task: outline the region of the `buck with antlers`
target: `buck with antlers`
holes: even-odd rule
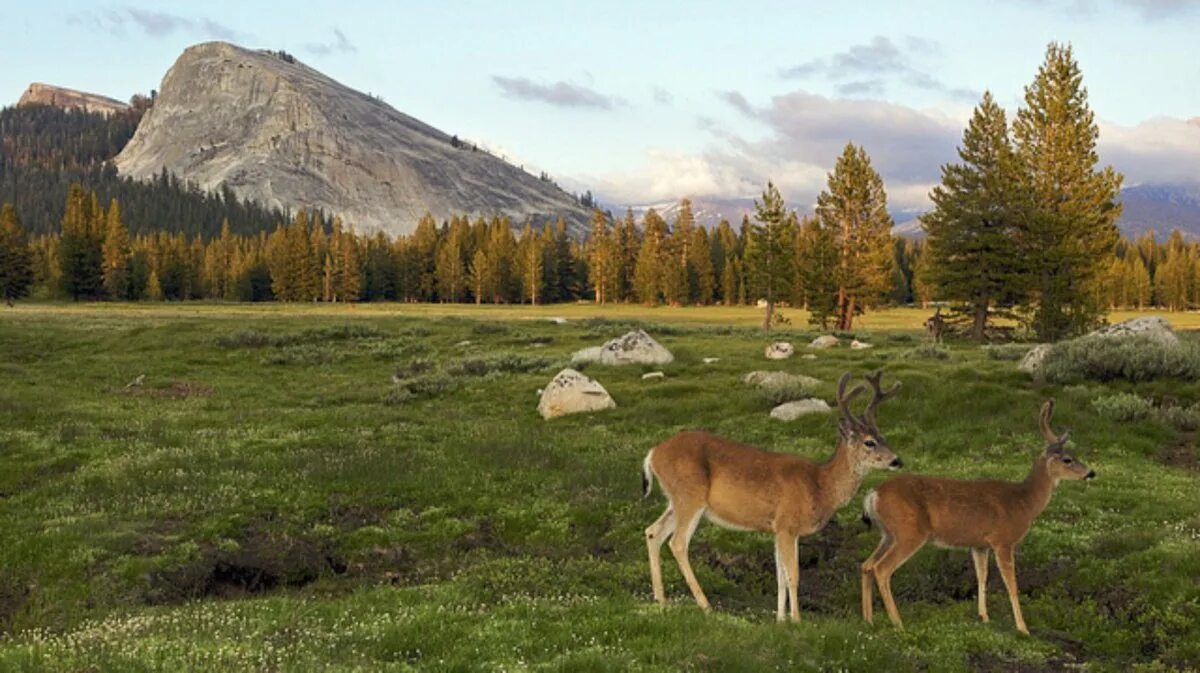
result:
[[[854,416],[848,404],[865,389],[861,384],[846,394],[850,373],[844,374],[838,384],[837,403],[842,414],[839,423],[840,438],[832,458],[818,465],[794,455],[767,451],[699,431],[681,432],[650,450],[643,463],[644,495],[649,496],[655,477],[670,502],[664,514],[645,530],[654,598],[660,603],[666,603],[660,564],[661,545],[670,538],[669,547],[697,603],[706,611],[712,609],[695,576],[688,559],[688,545],[702,516],[721,526],[731,529],[770,532],[775,535],[775,558],[777,574],[777,618],[782,621],[789,602],[792,621],[798,621],[798,538],[820,531],[831,517],[853,497],[867,471],[872,468],[898,469],[903,463],[891,450],[876,425],[876,411],[881,402],[895,394],[899,384],[886,391],[880,387],[882,371],[866,377],[875,394],[861,416]]]
[[[1064,449],[1069,430],[1057,435],[1050,427],[1055,402],[1048,399],[1041,408],[1040,425],[1047,446],[1035,459],[1027,478],[1021,482],[993,480],[958,480],[919,475],[906,475],[888,479],[864,498],[864,520],[877,524],[882,533],[882,541],[862,566],[862,607],[864,619],[873,621],[872,581],[878,585],[886,610],[894,625],[903,627],[891,590],[890,579],[896,570],[930,540],[939,546],[971,549],[978,585],[978,613],[983,622],[988,622],[986,598],[989,550],[994,553],[1011,602],[1016,628],[1025,635],[1029,633],[1020,609],[1013,554],[1035,520],[1046,507],[1059,480],[1091,480],[1096,474]]]
[[[924,325],[928,333],[934,342],[940,344],[943,340],[943,334],[945,327],[945,320],[941,314],[942,307],[938,306],[936,309],[935,314],[925,321]]]

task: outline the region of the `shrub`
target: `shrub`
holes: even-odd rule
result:
[[[1188,407],[1178,406],[1163,407],[1159,411],[1159,417],[1163,422],[1172,426],[1181,431],[1190,432],[1200,429],[1200,403]]]
[[[1117,393],[1098,397],[1092,401],[1092,406],[1101,417],[1111,420],[1123,422],[1143,419],[1152,413],[1153,406],[1150,400],[1133,393]]]
[[[258,330],[251,329],[220,336],[216,340],[218,345],[227,348],[259,348],[274,345],[278,337]]]
[[[342,341],[356,339],[366,339],[383,337],[384,333],[373,327],[357,325],[338,326],[306,329],[298,333],[284,334],[272,334],[255,329],[245,330],[216,338],[218,345],[228,348],[248,348],[279,347],[335,341]]]
[[[1004,344],[1000,345],[987,345],[983,349],[988,359],[1003,361],[1016,361],[1021,359],[1031,350],[1028,345],[1018,344]]]
[[[471,332],[476,335],[502,334],[506,334],[511,330],[508,326],[502,323],[486,322],[481,322],[474,325]]]
[[[903,333],[892,333],[887,335],[887,341],[891,343],[911,343],[915,340],[913,334]]]
[[[289,346],[267,355],[263,359],[264,364],[281,365],[309,365],[330,364],[341,360],[344,355],[327,347],[313,344],[303,344],[305,345]]]
[[[943,346],[932,343],[923,343],[905,352],[906,359],[923,359],[946,360],[950,358],[950,351]]]
[[[447,376],[439,372],[431,372],[400,381],[397,385],[384,396],[384,403],[390,405],[399,405],[414,399],[431,398],[438,396],[452,387],[453,381]]]
[[[450,375],[458,377],[483,377],[493,372],[504,373],[523,373],[547,367],[552,362],[548,358],[530,357],[513,353],[504,353],[496,356],[485,358],[467,358],[450,365],[447,370]]]
[[[1049,382],[1060,383],[1082,379],[1105,382],[1120,379],[1135,382],[1149,381],[1161,378],[1172,378],[1194,381],[1200,378],[1200,345],[1193,342],[1182,342],[1178,345],[1168,345],[1146,338],[1111,339],[1083,338],[1056,344],[1047,354],[1042,366],[1042,376]]]
[[[398,381],[412,378],[418,375],[427,373],[435,369],[435,363],[429,360],[423,359],[416,359],[404,365],[398,366],[393,375],[393,378]]]
[[[780,385],[760,387],[759,390],[760,395],[774,405],[778,405],[812,397],[812,392],[808,386],[798,383],[789,383]]]

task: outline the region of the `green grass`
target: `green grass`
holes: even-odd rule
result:
[[[1160,670],[1200,668],[1200,480],[1192,438],[1154,414],[1124,422],[1100,415],[1092,400],[1117,393],[1176,399],[1183,407],[1200,400],[1200,383],[1171,381],[1056,386],[1033,381],[976,346],[950,342],[946,359],[911,358],[926,311],[904,309],[869,315],[856,334],[875,349],[819,351],[817,360],[765,361],[761,352],[772,339],[812,339],[799,312],[788,313],[794,326],[767,337],[753,328],[760,314],[749,308],[316,306],[186,304],[80,305],[21,305],[0,317],[0,670],[135,671],[218,670],[950,670],[1086,664],[1089,670]],[[830,400],[839,373],[882,368],[905,389],[879,411],[888,441],[914,471],[965,477],[1023,478],[1039,440],[1034,417],[1042,398],[1056,396],[1058,425],[1071,428],[1078,455],[1100,473],[1093,484],[1064,483],[1018,553],[1018,576],[1031,638],[1016,634],[997,571],[991,572],[990,625],[975,622],[974,577],[966,552],[926,548],[898,572],[893,584],[908,630],[863,625],[858,615],[858,567],[878,539],[858,521],[858,497],[819,534],[801,541],[801,625],[775,624],[772,554],[768,537],[702,526],[692,545],[693,564],[718,612],[702,616],[667,553],[663,555],[671,607],[651,605],[642,531],[663,509],[662,494],[640,498],[640,465],[647,449],[679,430],[698,427],[758,445],[816,458],[829,454],[837,431],[829,416],[783,423],[767,418],[771,402],[739,382],[751,370],[776,368],[824,380],[817,394]],[[619,404],[615,410],[545,422],[536,414],[537,392],[576,350],[620,334],[638,320],[677,357],[661,381],[641,381],[642,368],[587,367]],[[885,478],[873,473],[861,492]],[[142,387],[124,386],[145,373]]]

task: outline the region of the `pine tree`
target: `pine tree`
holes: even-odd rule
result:
[[[466,286],[466,266],[463,259],[467,226],[462,220],[456,217],[437,247],[435,267],[436,284],[439,301],[454,303],[461,301],[462,293]]]
[[[690,297],[689,277],[690,245],[695,222],[690,200],[685,198],[681,200],[673,228],[665,243],[660,270],[662,282],[662,293],[667,303],[677,306],[687,303]]]
[[[358,239],[351,227],[349,231],[342,231],[341,220],[334,220],[338,233],[337,255],[335,261],[336,270],[335,297],[336,301],[353,302],[358,301],[362,292],[363,278],[362,264]]]
[[[634,280],[634,292],[639,302],[648,305],[657,304],[660,300],[662,284],[662,259],[667,229],[665,222],[652,207],[643,216],[642,244],[639,250],[635,265]]]
[[[534,232],[531,224],[527,223],[524,228],[517,246],[517,260],[516,264],[519,271],[523,299],[528,299],[530,303],[536,305],[543,294],[543,287],[545,280],[545,260],[543,252],[544,243],[541,235]]]
[[[819,222],[832,236],[838,253],[838,263],[834,276],[836,280],[836,329],[852,330],[854,317],[876,303],[890,286],[892,257],[891,231],[893,223],[887,211],[886,195],[882,180],[871,164],[865,149],[847,143],[828,178],[828,187],[818,197],[816,211]]]
[[[790,296],[792,276],[792,229],[782,196],[773,183],[769,182],[760,199],[755,201],[755,224],[749,229],[744,260],[748,277],[748,284],[755,297],[765,301],[763,330],[771,329],[776,303]]]
[[[1026,176],[1034,211],[1021,227],[1022,255],[1031,265],[1033,290],[1028,301],[1033,314],[1033,326],[1040,339],[1050,341],[1088,330],[1102,320],[1104,309],[1095,300],[1094,286],[1112,252],[1118,236],[1115,223],[1122,210],[1117,198],[1123,177],[1110,167],[1095,171],[1099,160],[1096,150],[1098,131],[1082,82],[1082,74],[1070,47],[1051,43],[1034,82],[1025,89],[1025,107],[1019,110],[1013,128],[1017,153]]]
[[[427,302],[434,300],[436,289],[436,254],[439,237],[436,224],[431,214],[426,212],[409,238],[408,243],[413,246],[411,266],[416,282],[413,294],[414,300]]]
[[[103,261],[102,280],[106,295],[111,299],[122,300],[129,297],[129,240],[128,233],[122,221],[118,201],[112,199],[106,218],[107,227],[102,249]]]
[[[147,298],[152,301],[162,301],[165,297],[164,293],[157,271],[151,270],[149,275],[146,292]]]
[[[34,277],[32,253],[24,230],[11,203],[6,202],[0,210],[0,292],[4,297],[6,303],[11,306],[14,300],[27,296]]]
[[[837,291],[836,274],[838,262],[838,252],[833,231],[824,227],[814,218],[806,218],[797,235],[797,283],[800,287],[800,300],[809,312],[809,322],[825,330],[836,313],[837,305]]]
[[[1023,298],[1022,288],[1028,275],[1018,250],[1017,234],[1030,212],[1026,198],[1020,166],[1010,142],[1007,121],[1003,110],[986,91],[970,121],[958,150],[961,163],[942,166],[942,183],[930,193],[934,208],[920,218],[927,237],[928,281],[938,286],[941,297],[961,303],[963,312],[971,319],[971,337],[983,341],[991,307],[1011,307]]]
[[[641,244],[641,240],[632,209],[627,209],[626,215],[616,229],[618,262],[619,266],[618,281],[618,299],[623,302],[634,301],[635,272],[638,254]]]
[[[588,268],[588,279],[594,293],[595,301],[600,305],[616,299],[619,278],[618,261],[618,251],[612,234],[609,230],[608,218],[601,210],[595,209],[592,216],[592,227],[588,242],[587,252]]]
[[[102,246],[104,227],[104,219],[94,195],[88,192],[79,184],[72,184],[68,193],[63,219],[62,234],[59,249],[59,263],[62,291],[74,300],[99,298],[103,290]]]
[[[713,300],[716,282],[713,259],[709,236],[707,230],[702,227],[696,227],[692,233],[692,240],[689,250],[688,268],[689,274],[688,284],[691,289],[690,299],[692,303],[702,305],[710,304]]]

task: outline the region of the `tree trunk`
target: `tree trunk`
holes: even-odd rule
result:
[[[772,326],[772,321],[774,310],[774,301],[769,299],[766,302],[762,327],[764,331],[769,331]]]
[[[988,306],[986,301],[976,306],[975,311],[972,329],[972,337],[978,341],[984,341],[986,337],[986,330]]]

